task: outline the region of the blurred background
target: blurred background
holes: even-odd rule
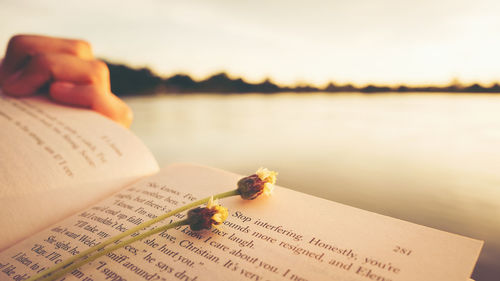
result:
[[[402,1],[390,0],[314,1],[189,1],[54,1],[0,0],[0,52],[4,54],[6,44],[13,34],[28,33],[84,39],[92,43],[95,54],[109,63],[113,91],[124,98],[134,111],[135,119],[132,130],[150,147],[161,166],[177,162],[190,162],[209,165],[245,175],[262,165],[280,172],[280,185],[331,200],[420,224],[483,240],[485,245],[473,276],[476,280],[496,281],[500,275],[500,161],[500,41],[500,3],[496,1]]]

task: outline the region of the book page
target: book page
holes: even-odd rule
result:
[[[273,196],[247,201],[234,197],[224,199],[220,202],[229,209],[229,217],[220,227],[194,233],[186,225],[157,234],[110,253],[66,275],[62,280],[183,280],[187,281],[216,280],[284,280],[409,281],[434,280],[447,281],[468,280],[481,249],[482,242],[365,211],[307,195],[277,186]],[[240,176],[214,169],[189,165],[174,165],[149,178],[134,184],[105,200],[0,253],[0,280],[22,280],[113,235],[174,208],[217,192],[227,191],[234,188]],[[172,220],[182,219],[185,215],[179,215]]]
[[[5,247],[81,209],[139,178],[153,173],[158,170],[157,164],[149,150],[128,130],[96,113],[85,109],[59,105],[40,97],[17,99],[4,96],[0,93],[0,127],[2,131],[0,142],[0,218],[0,250]]]

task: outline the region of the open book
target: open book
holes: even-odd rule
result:
[[[0,280],[23,280],[66,258],[162,213],[211,194],[234,189],[240,176],[216,169],[186,164],[178,164],[159,169],[154,158],[145,146],[127,130],[99,115],[87,110],[60,106],[40,98],[15,99],[0,96],[0,126],[2,133],[0,148],[1,165],[0,176]],[[228,220],[218,228],[194,233],[184,226],[152,236],[115,251],[66,275],[63,280],[183,280],[187,281],[210,280],[258,280],[433,281],[469,280],[483,243],[476,240],[365,211],[276,186],[273,196],[247,201],[232,196],[220,202],[230,210]]]

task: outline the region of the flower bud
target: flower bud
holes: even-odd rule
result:
[[[262,194],[270,195],[273,189],[273,186],[276,181],[276,177],[277,173],[264,168],[260,168],[255,174],[245,177],[239,180],[237,184],[238,186],[238,190],[242,198],[248,200],[252,200],[256,198]]]
[[[220,225],[228,216],[228,212],[226,208],[221,206],[214,202],[213,197],[211,197],[205,208],[199,207],[189,210],[187,214],[188,218],[187,219],[189,225],[192,231],[197,231],[205,229],[210,229],[214,225]]]

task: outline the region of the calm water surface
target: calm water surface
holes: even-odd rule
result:
[[[473,277],[477,280],[500,281],[500,95],[394,94],[365,95],[361,94],[279,94],[275,95],[167,95],[127,98],[127,103],[133,108],[136,117],[132,129],[150,148],[161,165],[178,162],[191,162],[208,165],[247,175],[257,167],[264,166],[280,171],[279,184],[299,191],[390,216],[487,241]]]

